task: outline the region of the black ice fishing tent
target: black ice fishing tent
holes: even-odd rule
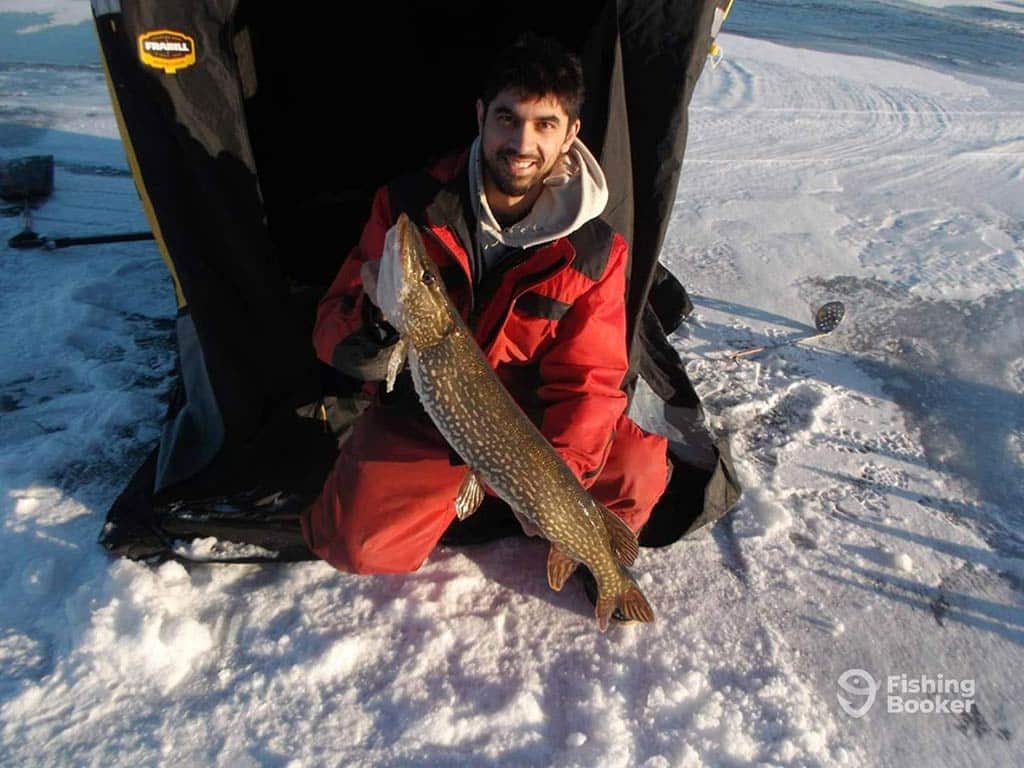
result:
[[[526,29],[559,39],[582,56],[587,82],[582,138],[598,157],[610,182],[611,198],[604,216],[632,245],[628,304],[632,370],[628,388],[639,374],[665,402],[668,420],[678,430],[674,481],[640,541],[663,545],[724,513],[739,497],[727,451],[708,434],[699,415],[699,401],[667,339],[687,311],[685,291],[657,262],[681,169],[690,96],[707,58],[718,0],[632,0],[477,2],[431,0],[287,7],[241,0],[183,0],[179,2],[93,0],[92,5],[113,102],[135,180],[177,296],[178,377],[160,442],[111,508],[100,539],[110,551],[132,557],[175,554],[173,542],[210,536],[262,545],[285,559],[309,556],[297,535],[296,512],[315,498],[334,459],[353,388],[315,358],[310,339],[317,301],[356,241],[376,187],[472,140],[476,132],[474,105],[490,57]]]

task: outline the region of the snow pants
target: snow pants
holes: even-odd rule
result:
[[[341,571],[363,574],[409,572],[418,569],[455,518],[455,494],[467,472],[467,466],[453,463],[447,443],[427,417],[410,419],[407,411],[374,404],[362,414],[342,449],[317,501],[302,514],[302,532],[309,550]],[[667,485],[669,472],[666,438],[645,432],[624,414],[619,421],[604,465],[593,479],[585,482],[593,496],[637,531],[645,524]]]

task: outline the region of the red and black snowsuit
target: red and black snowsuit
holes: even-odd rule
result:
[[[638,531],[668,483],[667,442],[663,437],[643,432],[624,413],[628,399],[620,387],[627,370],[625,299],[628,251],[624,239],[596,218],[570,235],[514,254],[480,283],[471,269],[473,239],[465,154],[378,190],[363,234],[319,305],[313,341],[320,360],[350,370],[353,351],[360,348],[376,311],[363,291],[359,270],[364,262],[381,258],[386,233],[403,210],[422,227],[426,246],[439,267],[449,293],[502,382],[592,495]],[[342,571],[362,573],[413,571],[420,566],[455,517],[454,499],[466,471],[424,412],[380,396],[359,418],[316,502],[302,517],[303,533],[310,550]]]

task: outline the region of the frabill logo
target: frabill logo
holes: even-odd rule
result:
[[[175,74],[178,70],[196,64],[196,49],[194,39],[182,33],[170,30],[153,30],[140,35],[138,39],[140,60],[146,65],[163,70],[166,74]]]

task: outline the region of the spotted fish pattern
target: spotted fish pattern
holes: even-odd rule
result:
[[[595,577],[598,593],[596,613],[600,630],[605,630],[613,613],[632,621],[653,621],[654,612],[623,565],[631,565],[638,552],[635,534],[616,516],[594,500],[548,442],[505,389],[447,295],[437,267],[427,253],[417,227],[403,213],[385,245],[377,291],[383,311],[402,336],[396,354],[406,356],[418,397],[440,432],[473,472],[464,487],[478,479],[509,504],[529,534],[532,528],[551,543],[548,565],[549,584],[559,590],[579,562],[585,565]]]

